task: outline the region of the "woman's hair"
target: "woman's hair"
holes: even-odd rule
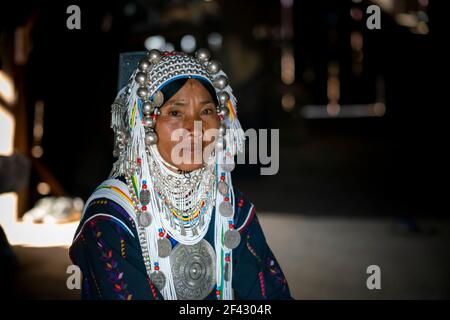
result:
[[[167,84],[162,88],[160,90],[163,94],[165,103],[167,101],[181,89],[185,84],[189,78],[188,77],[184,77],[172,81]],[[192,79],[194,79],[200,82],[207,91],[208,91],[217,107],[218,103],[216,92],[213,86],[207,81],[201,78],[196,78],[196,77]]]

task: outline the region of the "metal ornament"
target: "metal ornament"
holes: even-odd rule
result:
[[[230,98],[228,93],[226,91],[222,91],[218,93],[218,98],[220,105],[226,105],[229,99]]]
[[[208,70],[211,74],[215,74],[220,71],[221,66],[219,62],[215,60],[212,60],[208,65]]]
[[[170,240],[166,238],[162,238],[157,240],[158,252],[159,257],[161,258],[165,258],[169,256],[172,250],[172,245]]]
[[[158,289],[160,291],[163,289],[166,283],[166,278],[163,272],[159,271],[155,271],[150,274],[150,280]]]
[[[219,181],[218,185],[218,189],[221,195],[222,194],[224,197],[227,193],[228,195],[229,189],[228,184],[224,181]]]
[[[227,87],[228,83],[228,78],[222,75],[218,75],[213,82],[214,87],[218,88],[220,90],[226,89],[224,88]]]
[[[141,205],[147,205],[150,201],[150,191],[147,189],[142,189],[140,192],[139,198]]]
[[[149,94],[148,90],[144,85],[143,87],[139,87],[137,91],[137,95],[142,99],[147,99]]]
[[[145,115],[149,115],[154,111],[154,107],[151,102],[147,101],[145,101],[142,105],[142,109]]]
[[[219,127],[219,133],[222,137],[225,136],[227,128],[226,124],[222,122]]]
[[[145,117],[144,119],[144,123],[143,123],[145,127],[151,128],[155,128],[154,127],[156,123],[156,122],[153,118],[149,117]]]
[[[139,213],[137,217],[138,221],[138,224],[143,227],[147,227],[151,224],[152,220],[152,218],[150,214],[143,212],[141,213]]]
[[[224,242],[226,247],[230,249],[235,249],[239,244],[241,240],[241,236],[239,232],[237,230],[233,229],[234,230],[227,230],[224,235]]]
[[[219,113],[221,115],[225,117],[227,117],[229,115],[229,111],[228,107],[224,106],[225,107],[221,107]]]
[[[148,71],[146,70],[150,67],[150,63],[147,59],[143,59],[139,61],[139,65],[138,66],[139,70],[143,72]]]
[[[171,267],[177,298],[181,300],[200,300],[206,298],[215,286],[216,277],[215,273],[216,255],[213,248],[206,240],[203,239],[195,245],[186,245],[179,243],[172,251],[170,258]]]
[[[142,85],[145,83],[146,77],[145,73],[143,72],[138,72],[135,77],[136,82],[137,82]]]
[[[156,133],[152,131],[145,133],[145,144],[148,145],[156,144],[158,139]]]
[[[232,205],[228,202],[221,202],[219,206],[219,213],[223,216],[228,218],[233,216],[233,209]]]
[[[218,150],[222,150],[226,148],[226,142],[224,138],[222,137],[218,137],[215,142],[215,146]]]
[[[154,93],[153,98],[152,100],[155,107],[161,107],[164,101],[164,96],[162,92],[158,90]]]
[[[156,49],[153,49],[149,51],[148,55],[148,59],[152,64],[156,64],[161,58],[161,53],[160,51]]]
[[[227,172],[230,172],[234,170],[235,166],[235,164],[233,160],[229,161],[224,161],[223,165],[222,163],[221,165],[223,170]]]
[[[198,50],[197,50],[195,54],[195,57],[199,60],[203,62],[205,62],[209,61],[210,57],[210,53],[209,50],[202,48]]]

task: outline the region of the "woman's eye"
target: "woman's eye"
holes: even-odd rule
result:
[[[214,113],[213,109],[211,109],[207,108],[209,109],[205,109],[201,112],[204,113],[202,114],[209,115]]]
[[[171,116],[177,117],[179,114],[179,112],[177,111],[170,111],[167,113]]]

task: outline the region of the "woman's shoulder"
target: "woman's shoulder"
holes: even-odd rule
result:
[[[82,216],[74,238],[74,243],[80,234],[88,227],[94,224],[104,224],[106,223],[115,225],[134,238],[136,235],[136,227],[130,211],[133,209],[123,178],[119,177],[114,179],[108,179],[99,184],[86,202],[84,208]]]

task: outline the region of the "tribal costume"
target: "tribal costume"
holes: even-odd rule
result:
[[[88,299],[216,299],[220,300],[241,299],[291,299],[289,288],[280,267],[267,243],[251,202],[233,186],[230,175],[234,167],[234,156],[244,148],[244,135],[237,118],[236,101],[226,75],[216,60],[211,60],[208,50],[199,49],[194,57],[184,53],[151,51],[140,61],[112,105],[112,127],[115,133],[114,153],[117,159],[108,179],[99,185],[87,202],[70,251],[71,260],[82,269],[83,277],[82,297]],[[155,125],[166,97],[164,93],[176,80],[195,78],[213,92],[220,122],[219,135],[214,142],[214,148],[201,168],[188,173],[176,172],[175,167],[164,160],[158,151]]]

